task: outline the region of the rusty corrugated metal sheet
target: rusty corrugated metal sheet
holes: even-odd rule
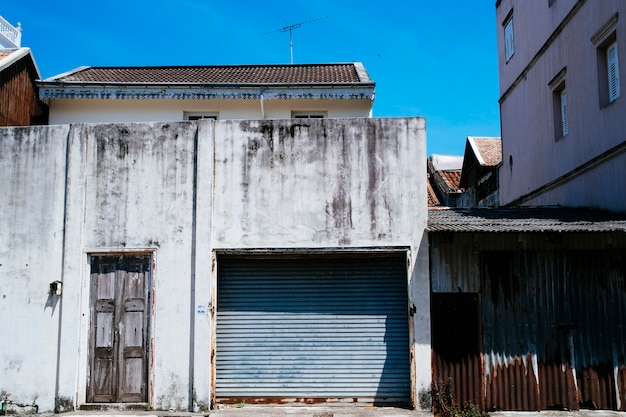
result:
[[[481,358],[480,309],[479,295],[475,293],[433,293],[431,306],[433,325],[432,341],[433,355],[433,380],[452,383],[456,396],[457,407],[461,408],[468,401],[483,407],[482,366]]]
[[[623,235],[583,233],[559,234],[461,234],[440,233],[431,235],[431,283],[433,292],[478,292],[481,296],[482,349],[484,409],[525,410],[596,408],[603,409],[626,410],[626,249]],[[446,375],[446,367],[433,356],[433,375]],[[433,318],[433,336],[444,323]]]
[[[514,410],[551,409],[559,408],[574,409],[580,408],[616,409],[625,407],[623,402],[618,403],[615,387],[621,382],[616,376],[625,368],[626,337],[623,329],[626,324],[626,293],[624,289],[626,252],[618,251],[562,251],[486,252],[482,254],[484,296],[482,310],[485,327],[483,341],[485,356],[486,408]]]

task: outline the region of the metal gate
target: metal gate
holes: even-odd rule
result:
[[[381,404],[408,404],[410,397],[409,349],[407,306],[407,275],[405,254],[381,255],[321,256],[313,255],[289,258],[281,257],[218,257],[218,293],[216,355],[216,401],[222,403],[245,402],[268,403],[297,402],[311,403],[337,401]]]

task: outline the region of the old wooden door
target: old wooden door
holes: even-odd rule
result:
[[[109,402],[118,403],[147,401],[147,370],[148,310],[149,302],[148,295],[150,264],[150,256],[92,256],[91,261],[91,318],[89,359],[90,363],[87,394],[88,402]]]

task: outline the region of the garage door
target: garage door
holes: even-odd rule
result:
[[[245,402],[307,402],[344,401],[379,404],[408,404],[410,396],[409,351],[407,305],[407,278],[405,254],[330,257],[326,256],[307,256],[295,258],[247,257],[218,257],[218,301],[216,355],[216,400],[222,403]]]

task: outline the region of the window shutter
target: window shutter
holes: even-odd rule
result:
[[[507,63],[514,54],[514,41],[513,20],[512,16],[507,22],[504,27],[505,43],[505,58]]]
[[[563,90],[560,95],[561,99],[560,101],[561,107],[561,119],[562,133],[563,137],[567,135],[568,133],[568,124],[567,101],[567,95],[565,90]]]
[[[617,43],[615,42],[607,48],[607,57],[608,79],[609,91],[610,103],[617,99],[620,95],[619,70],[618,66]]]

